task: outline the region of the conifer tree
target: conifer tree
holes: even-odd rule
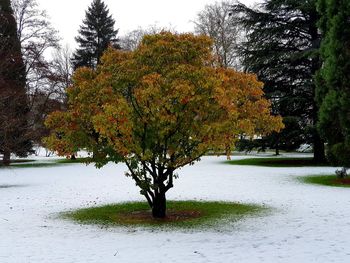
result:
[[[265,92],[267,97],[273,101],[273,111],[283,117],[286,128],[281,134],[275,134],[267,138],[275,148],[288,149],[297,148],[300,143],[312,143],[314,150],[314,159],[318,162],[324,161],[324,144],[319,135],[316,128],[318,109],[315,99],[315,88],[314,75],[320,67],[319,51],[320,35],[317,29],[317,22],[319,18],[316,8],[316,0],[265,0],[256,8],[250,8],[240,3],[233,6],[233,11],[242,15],[241,23],[247,31],[247,41],[242,45],[241,52],[243,56],[242,62],[247,71],[256,73],[261,81],[265,82]]]
[[[28,128],[27,119],[28,107],[25,86],[26,82],[25,75],[25,67],[22,56],[20,42],[17,35],[17,27],[11,6],[10,0],[0,0],[0,152],[3,156],[2,164],[7,165],[10,163],[10,155],[13,153],[21,157],[26,156],[31,150],[31,144],[26,135]]]
[[[317,100],[320,105],[319,120],[318,127],[320,132],[327,141],[328,149],[328,158],[335,164],[350,167],[350,18],[350,2],[339,0],[318,0],[318,9],[321,15],[319,25],[324,37],[321,47],[321,54],[323,62],[323,66],[317,77]]]
[[[79,35],[75,39],[79,46],[73,55],[72,61],[75,69],[84,66],[94,68],[100,63],[100,59],[103,53],[110,44],[114,47],[118,47],[118,40],[116,36],[119,31],[114,29],[115,21],[109,13],[108,8],[102,0],[94,0],[86,12],[85,17],[79,31]]]

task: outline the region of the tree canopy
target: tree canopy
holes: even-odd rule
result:
[[[102,58],[102,63],[97,69],[83,68],[76,70],[73,79],[73,85],[68,91],[68,112],[55,112],[46,121],[47,126],[52,129],[51,136],[46,139],[47,145],[61,155],[70,155],[79,149],[85,149],[93,153],[91,160],[96,162],[97,166],[101,166],[109,161],[124,162],[129,169],[127,175],[133,178],[148,201],[155,217],[164,217],[166,207],[165,194],[173,185],[176,170],[186,165],[194,163],[209,150],[216,152],[225,151],[229,154],[236,140],[243,134],[247,136],[262,135],[282,129],[281,117],[270,116],[270,102],[263,98],[262,83],[252,74],[239,73],[233,70],[212,66],[215,60],[212,55],[212,42],[208,37],[189,34],[172,34],[168,32],[145,36],[139,46],[133,51],[127,52],[109,48]]]

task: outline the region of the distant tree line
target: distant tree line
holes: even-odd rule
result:
[[[275,149],[277,155],[280,150],[293,151],[305,143],[313,146],[314,158],[316,162],[324,162],[326,158],[334,164],[349,166],[350,154],[349,79],[350,5],[349,1],[331,0],[264,0],[252,8],[238,2],[226,1],[207,6],[198,15],[194,23],[196,33],[208,35],[214,40],[213,53],[218,64],[223,67],[257,74],[258,78],[265,83],[265,96],[272,101],[273,114],[282,116],[285,127],[281,132],[259,138],[255,138],[242,135],[238,147],[242,149]],[[96,68],[104,51],[110,46],[135,51],[144,35],[161,32],[163,28],[138,29],[131,32],[119,40],[115,22],[103,0],[93,0],[85,15],[77,37],[78,48],[72,54],[69,49],[60,47],[58,33],[51,25],[46,13],[39,8],[35,0],[0,0],[0,120],[3,124],[0,128],[0,152],[3,156],[3,163],[8,164],[11,153],[20,156],[25,156],[32,151],[32,144],[41,144],[41,139],[49,133],[44,124],[45,117],[52,111],[66,109],[66,88],[71,85],[71,77],[74,70],[80,67]],[[46,53],[53,50],[54,54],[50,57]]]
[[[60,38],[57,31],[53,28],[45,11],[41,10],[35,0],[0,0],[0,137],[0,153],[3,157],[2,164],[9,165],[11,153],[23,158],[33,151],[33,144],[42,146],[42,138],[48,135],[48,130],[44,124],[47,115],[53,111],[66,109],[66,90],[71,84],[71,77],[74,69],[81,66],[96,67],[104,51],[109,45],[118,48],[117,30],[114,29],[114,20],[109,14],[107,6],[101,0],[94,0],[86,13],[86,17],[79,31],[79,35],[76,39],[79,46],[73,55],[68,46],[62,47],[60,43]]]
[[[211,36],[215,41],[215,49],[218,59],[228,66],[257,74],[260,80],[265,83],[265,96],[273,102],[273,113],[282,115],[285,128],[282,132],[259,138],[248,138],[243,136],[238,145],[239,149],[246,150],[271,148],[276,150],[276,155],[281,150],[291,151],[299,148],[301,144],[309,144],[313,146],[315,162],[325,162],[325,152],[328,158],[333,164],[349,166],[350,154],[350,102],[349,86],[350,66],[349,60],[350,24],[350,1],[324,0],[264,0],[252,8],[238,2],[226,1],[219,4],[209,5],[199,14],[195,23],[197,32]],[[236,55],[236,63],[227,63],[230,54]]]

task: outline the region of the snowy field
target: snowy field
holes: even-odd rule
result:
[[[57,212],[103,204],[135,200],[143,200],[132,180],[124,176],[125,165],[108,165],[100,170],[81,164],[72,164],[53,167],[0,169],[0,263],[64,263],[163,262],[289,262],[350,262],[350,188],[341,188],[302,184],[295,177],[304,175],[333,173],[336,168],[324,167],[298,168],[271,168],[252,166],[234,166],[223,164],[224,157],[205,157],[201,162],[180,171],[180,178],[175,181],[175,186],[168,194],[168,199],[181,200],[191,199],[220,200],[248,203],[264,204],[273,208],[273,212],[265,216],[245,219],[231,226],[226,227],[224,231],[212,230],[188,232],[174,231],[154,231],[142,229],[120,228],[101,229],[97,226],[81,225],[57,218]]]

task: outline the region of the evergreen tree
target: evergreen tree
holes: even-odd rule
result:
[[[111,15],[109,15],[109,10],[103,1],[99,0],[94,0],[86,12],[85,18],[82,25],[80,26],[79,35],[74,39],[79,43],[79,47],[73,55],[72,61],[75,69],[82,66],[94,68],[99,64],[102,55],[109,45],[118,48],[118,40],[116,36],[119,31],[114,29],[115,22]]]
[[[10,155],[13,153],[21,157],[26,156],[31,150],[31,143],[27,138],[26,134],[28,129],[27,120],[28,107],[25,86],[26,82],[25,75],[25,67],[21,52],[21,46],[17,34],[17,27],[11,6],[10,0],[0,0],[0,126],[0,152],[3,156],[2,164],[7,165],[10,163]]]
[[[321,15],[319,25],[324,37],[321,48],[321,53],[323,61],[323,66],[317,77],[317,100],[320,106],[318,129],[327,142],[328,146],[328,158],[335,164],[350,167],[350,18],[350,2],[342,0],[318,0],[318,9]]]
[[[247,32],[247,40],[240,49],[243,56],[243,64],[246,70],[257,74],[260,80],[264,82],[266,96],[273,101],[274,112],[283,116],[286,127],[283,133],[273,135],[266,139],[275,149],[284,148],[291,140],[296,142],[286,148],[297,148],[301,142],[308,142],[314,145],[314,158],[316,162],[324,161],[324,145],[315,127],[317,121],[318,109],[315,100],[315,85],[313,77],[320,66],[320,62],[318,54],[320,38],[317,28],[317,22],[319,18],[316,8],[316,0],[265,0],[256,8],[250,8],[240,3],[233,6],[233,11],[242,14],[242,23]]]

